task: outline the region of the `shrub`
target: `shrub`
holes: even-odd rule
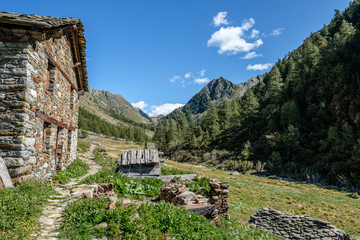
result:
[[[150,197],[154,197],[158,195],[160,191],[160,187],[166,183],[161,180],[156,178],[132,178],[125,175],[121,175],[120,173],[115,173],[109,169],[103,169],[97,173],[93,175],[89,176],[80,182],[80,184],[87,183],[85,184],[96,183],[114,183],[114,190],[118,195],[123,196],[127,196],[133,198]]]
[[[265,161],[264,163],[261,163],[261,161],[257,161],[255,167],[256,171],[259,172],[263,172],[266,165]]]
[[[194,181],[185,183],[185,186],[189,188],[189,190],[197,194],[206,195],[210,195],[210,191],[211,189],[209,184],[211,180],[210,178],[204,177],[200,177],[196,176],[194,179]]]

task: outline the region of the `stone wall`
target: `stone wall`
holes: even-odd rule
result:
[[[213,222],[218,224],[218,216],[223,216],[227,218],[228,204],[228,194],[229,192],[228,187],[229,187],[228,183],[223,183],[215,181],[210,182],[211,192],[211,197],[209,198],[204,196],[198,195],[190,191],[185,185],[186,182],[190,182],[190,180],[179,180],[177,181],[168,183],[162,187],[159,195],[159,199],[168,202],[172,203],[175,205],[184,205],[188,210],[204,216]]]
[[[343,231],[338,229],[334,226],[327,222],[309,217],[307,216],[303,216],[286,214],[276,210],[268,208],[264,208],[258,212],[250,218],[249,223],[266,230],[286,239],[325,239],[342,240],[346,240],[350,239],[349,235]]]
[[[69,41],[65,35],[43,41],[29,42],[10,42],[0,39],[0,157],[3,157],[13,181],[18,182],[30,178],[45,180],[50,179],[56,170],[63,169],[69,165],[76,157],[78,106],[78,93],[74,88],[77,84],[73,64],[72,54]]]

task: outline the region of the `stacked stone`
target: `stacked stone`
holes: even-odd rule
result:
[[[200,195],[196,195],[195,193],[189,191],[189,189],[185,187],[185,183],[189,181],[179,180],[173,183],[169,183],[161,187],[161,190],[159,196],[160,200],[164,200],[164,201],[172,203],[175,205],[182,205],[199,204],[199,203],[207,205],[207,199]]]
[[[99,184],[83,184],[76,187],[71,190],[71,195],[76,198],[99,198],[115,196],[117,195],[113,192],[113,183],[101,183]]]
[[[211,195],[210,202],[214,204],[215,204],[216,208],[218,211],[218,215],[227,215],[228,209],[228,200],[229,188],[229,184],[225,182],[218,182],[214,180],[210,182],[211,190]]]
[[[159,195],[159,199],[168,202],[172,203],[175,205],[185,205],[186,209],[195,213],[199,215],[202,215],[216,224],[219,222],[218,215],[225,216],[227,215],[228,207],[228,197],[229,187],[228,183],[223,183],[215,181],[210,182],[212,197],[209,199],[202,196],[189,191],[189,189],[185,187],[185,183],[191,181],[187,180],[178,180],[178,181],[169,183],[161,187],[161,190]]]
[[[306,216],[292,215],[283,213],[279,211],[269,208],[263,208],[250,218],[249,223],[266,230],[286,239],[324,239],[345,240],[349,240],[350,236],[343,231],[330,224],[329,222],[324,221]]]
[[[17,183],[30,178],[45,180],[51,179],[56,170],[65,169],[76,157],[78,113],[78,97],[80,92],[87,89],[86,62],[82,61],[85,48],[84,44],[69,40],[68,36],[74,34],[72,26],[76,25],[79,32],[84,31],[81,21],[77,19],[54,18],[1,12],[0,17],[0,75],[0,155],[3,159],[13,182]],[[80,47],[81,58],[77,59],[79,55],[73,54]],[[55,26],[65,28],[60,31],[52,28]],[[81,66],[75,67],[74,62],[81,62]],[[78,34],[81,41],[82,35]],[[84,69],[80,73],[79,69]]]

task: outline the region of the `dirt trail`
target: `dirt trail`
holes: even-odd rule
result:
[[[89,151],[84,154],[78,154],[78,158],[84,162],[89,165],[90,169],[89,169],[88,173],[81,177],[72,180],[67,184],[54,184],[54,189],[60,194],[54,199],[50,199],[48,205],[44,209],[42,215],[39,219],[40,223],[40,228],[39,232],[32,235],[38,240],[42,240],[47,239],[49,240],[54,239],[58,239],[57,236],[59,234],[58,230],[63,221],[62,214],[64,210],[67,205],[72,199],[70,191],[75,185],[88,176],[96,174],[102,167],[91,160],[94,157],[93,152],[96,146],[92,144],[90,147]]]

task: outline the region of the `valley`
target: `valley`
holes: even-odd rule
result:
[[[330,21],[308,34],[304,40],[284,56],[273,57],[285,42],[275,38],[282,34],[287,19],[278,13],[280,25],[260,31],[265,19],[254,28],[255,18],[243,19],[238,26],[227,16],[228,12],[218,12],[206,29],[202,23],[192,30],[189,24],[184,25],[189,33],[177,35],[171,29],[181,32],[186,19],[177,19],[173,27],[165,24],[180,8],[173,5],[162,8],[152,3],[144,10],[124,2],[122,13],[99,15],[110,19],[108,24],[97,22],[87,37],[92,48],[86,57],[85,27],[80,19],[37,16],[4,12],[0,13],[0,208],[0,239],[51,240],[58,239],[91,240],[125,239],[271,239],[321,239],[360,240],[360,0],[353,0],[344,11],[336,10]],[[116,39],[111,52],[102,48],[113,40],[103,44],[105,25],[116,22],[111,29]],[[118,94],[89,87],[86,60],[92,68],[88,75],[104,81],[104,85],[96,83],[96,87],[113,90]],[[149,9],[160,11],[166,18],[153,22],[153,16],[145,18]],[[125,100],[133,80],[137,80],[136,96]],[[183,50],[186,43],[195,40],[198,49]],[[188,7],[180,13],[191,18],[194,9]],[[198,33],[210,35],[208,41],[196,39]],[[286,38],[295,44],[292,28]],[[121,23],[119,17],[137,9]],[[261,14],[269,12],[264,1]],[[243,18],[237,1],[238,16]],[[152,34],[160,25],[161,33]],[[218,48],[217,52],[205,53],[213,48]],[[110,15],[119,15],[116,21]]]

